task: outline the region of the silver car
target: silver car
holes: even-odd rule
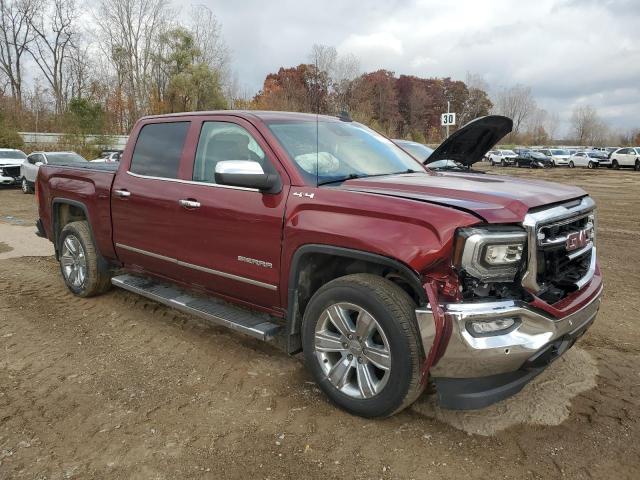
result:
[[[20,168],[21,187],[24,194],[33,193],[38,171],[40,166],[48,164],[65,164],[82,162],[87,163],[86,159],[76,153],[71,151],[61,152],[40,152],[32,152],[23,162]]]

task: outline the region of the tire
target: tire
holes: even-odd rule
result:
[[[24,194],[28,194],[33,193],[33,189],[29,184],[25,177],[22,177],[21,182],[21,189]]]
[[[94,243],[89,224],[85,221],[75,221],[64,226],[59,239],[59,260],[61,273],[66,284],[70,291],[80,297],[91,297],[105,292],[111,288],[111,273],[104,261],[99,255]]]
[[[305,364],[320,387],[333,403],[352,414],[368,418],[391,416],[413,403],[426,387],[421,380],[421,369],[425,358],[415,318],[415,304],[406,292],[390,281],[378,276],[369,274],[353,274],[336,279],[322,286],[312,297],[304,313],[302,335]],[[361,342],[356,325],[376,325],[369,330],[369,338]],[[370,362],[370,355],[374,348],[388,356],[374,356],[377,362]],[[329,315],[330,308],[334,315]]]
[[[505,165],[505,161],[503,158],[500,162],[500,166],[503,168],[504,168],[506,164]]]
[[[636,171],[640,171],[640,159],[636,159],[634,167],[635,172]]]
[[[569,168],[575,168],[575,165],[573,161],[570,161],[569,164]]]
[[[589,169],[594,169],[595,167],[593,162],[591,161],[589,161],[587,167]]]
[[[620,168],[619,164],[617,160],[613,160],[612,163],[612,168],[616,170],[619,170]]]

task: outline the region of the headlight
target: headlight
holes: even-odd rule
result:
[[[512,282],[519,269],[523,258],[526,239],[526,232],[519,230],[492,230],[475,228],[459,230],[454,261],[455,266],[473,277],[485,282]]]

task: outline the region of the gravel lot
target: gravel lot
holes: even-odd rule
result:
[[[599,211],[598,249],[606,280],[606,296],[597,322],[580,343],[517,396],[485,410],[465,413],[441,411],[427,394],[411,409],[387,420],[371,421],[355,418],[332,407],[313,384],[298,358],[291,358],[268,345],[202,322],[118,289],[88,300],[73,297],[64,286],[49,246],[38,241],[31,227],[37,216],[34,198],[18,191],[0,188],[0,478],[353,478],[593,478],[640,479],[640,301],[640,173],[628,171],[598,171],[555,169],[543,171],[495,168],[494,172],[535,177],[582,186],[597,199]]]

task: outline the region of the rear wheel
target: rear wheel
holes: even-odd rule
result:
[[[305,363],[322,390],[334,403],[351,413],[365,417],[382,417],[389,416],[403,409],[415,401],[423,390],[424,386],[421,382],[421,368],[424,358],[415,319],[415,304],[406,292],[388,280],[371,274],[356,274],[339,278],[326,284],[315,293],[305,311],[303,323],[303,342]]]
[[[59,244],[59,258],[61,273],[67,286],[71,292],[80,297],[90,297],[107,291],[110,287],[110,271],[98,254],[87,221],[77,221],[65,225],[60,235]]]

